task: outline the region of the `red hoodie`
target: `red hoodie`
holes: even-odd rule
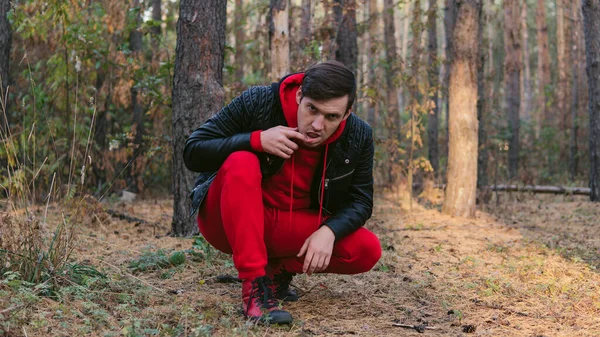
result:
[[[290,210],[307,209],[310,205],[310,186],[317,167],[321,160],[324,160],[327,153],[326,149],[328,145],[339,138],[343,131],[346,121],[344,120],[333,134],[320,146],[316,148],[309,148],[301,146],[294,153],[291,158],[285,161],[283,167],[274,175],[263,180],[263,198],[265,206],[282,210]],[[289,127],[298,127],[297,117],[298,107],[296,100],[296,93],[302,83],[304,73],[288,76],[280,85],[279,95],[285,117]],[[253,147],[259,148],[256,144],[256,140],[261,141],[257,134],[253,136]]]

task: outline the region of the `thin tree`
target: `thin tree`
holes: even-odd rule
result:
[[[6,110],[8,106],[8,102],[4,101],[7,96],[7,89],[9,82],[9,64],[12,41],[12,33],[10,24],[7,17],[10,10],[10,0],[0,0],[0,87],[0,93],[2,96],[0,99],[0,136],[5,137],[6,128],[8,124],[8,111]],[[1,161],[2,167],[0,170],[4,167],[5,163]]]
[[[158,54],[160,38],[161,34],[161,26],[160,24],[162,20],[162,7],[161,0],[152,0],[152,19],[154,22],[150,30],[152,39],[151,44],[153,55],[157,55]]]
[[[375,66],[377,62],[378,54],[377,45],[375,40],[378,35],[378,15],[377,0],[368,0],[368,16],[369,14],[368,29],[369,32],[368,37],[369,48],[367,49],[368,61],[367,81],[368,87],[373,90],[369,90],[370,94],[367,101],[367,106],[368,116],[367,121],[373,128],[376,135],[379,129],[376,126],[377,122],[376,99],[374,95],[376,91],[374,89],[376,85]]]
[[[395,117],[399,115],[397,91],[395,80],[398,71],[397,66],[396,40],[394,34],[395,34],[394,11],[394,0],[384,0],[384,7],[383,17],[384,25],[384,42],[387,68],[385,72],[386,86],[386,105],[388,117],[387,121],[389,132],[389,137],[393,138],[397,132],[394,130],[401,127],[401,125],[394,125],[393,121],[397,121]]]
[[[484,40],[483,35],[483,29],[488,18],[486,11],[482,10],[479,21],[478,38],[480,48],[477,66],[477,85],[478,91],[477,106],[478,128],[478,138],[477,187],[480,188],[484,188],[488,185],[487,166],[487,160],[488,162],[486,123],[487,119],[485,101],[486,103],[485,77],[486,49],[488,44],[491,44],[490,38]]]
[[[140,102],[138,97],[139,93],[138,83],[134,80],[130,89],[131,99],[132,121],[132,129],[134,134],[132,155],[130,161],[131,164],[128,169],[128,177],[127,181],[129,191],[136,193],[140,192],[137,179],[136,167],[137,159],[143,150],[143,138],[145,134],[144,119],[144,107]],[[134,28],[130,31],[129,43],[132,56],[137,62],[141,62],[142,52],[143,47],[142,32],[139,30],[142,22],[141,15],[140,0],[134,0],[133,4],[134,22]]]
[[[288,0],[271,0],[270,5],[270,27],[269,34],[271,62],[271,78],[277,80],[289,73],[290,67],[289,31]]]
[[[236,0],[235,3],[234,25],[235,29],[235,81],[239,84],[240,88],[244,76],[245,54],[245,23],[243,5],[243,0]]]
[[[506,88],[505,93],[508,116],[510,137],[509,139],[508,162],[508,173],[509,179],[516,178],[518,171],[519,141],[519,136],[520,120],[519,116],[520,106],[520,74],[522,62],[521,53],[520,16],[521,9],[519,0],[504,0],[504,15],[505,25],[504,32],[505,54],[504,75]]]
[[[435,174],[438,174],[439,164],[438,133],[438,115],[439,107],[437,106],[439,93],[438,86],[439,70],[437,52],[438,47],[437,42],[437,0],[429,0],[428,21],[427,20],[428,32],[428,77],[431,96],[429,97],[434,103],[432,111],[428,116],[428,157]]]
[[[531,111],[532,92],[530,62],[529,45],[529,39],[527,19],[528,7],[527,1],[523,1],[521,9],[521,24],[523,59],[523,70],[521,76],[521,93],[522,91],[521,100],[522,102],[520,115],[529,122]]]
[[[298,46],[299,51],[298,55],[302,55],[305,49],[310,42],[311,38],[312,25],[311,4],[311,0],[302,0],[302,10],[300,32],[300,42]],[[356,25],[356,18],[354,15],[354,25]]]
[[[590,168],[590,177],[589,186],[591,190],[590,197],[590,201],[600,202],[600,0],[582,0],[583,6],[584,30],[586,45],[586,52],[587,70],[589,90],[589,118],[590,126],[589,130]]]
[[[177,39],[174,75],[173,96],[173,180],[174,208],[172,224],[172,234],[179,236],[191,235],[199,232],[194,220],[189,216],[190,212],[189,192],[193,186],[196,174],[187,170],[184,164],[182,156],[186,138],[191,132],[215,112],[222,107],[224,99],[224,90],[222,84],[222,72],[224,60],[226,17],[226,0],[206,0],[202,1],[182,0],[180,5],[179,18],[177,24]]]
[[[543,127],[550,119],[550,110],[547,106],[547,98],[546,91],[551,82],[550,75],[550,56],[548,42],[548,27],[545,10],[545,0],[538,0],[537,2],[536,17],[538,54],[537,71],[538,86],[537,99],[537,109],[538,111],[536,117],[537,121],[536,126],[536,136],[539,137]]]
[[[336,39],[336,43],[337,47],[335,53],[335,59],[348,67],[356,74],[358,63],[358,45],[357,38],[356,15],[356,0],[335,0],[334,3],[333,9],[336,25],[338,28]]]
[[[479,18],[481,10],[481,0],[464,0],[457,3],[457,18],[452,37],[453,41],[450,72],[449,91],[450,110],[449,119],[449,139],[448,180],[447,189],[442,211],[446,214],[465,217],[474,217],[476,208],[477,160],[478,139],[477,104],[477,66],[480,40],[478,42],[479,30]]]
[[[452,61],[453,31],[455,25],[457,14],[457,0],[445,0],[444,15],[444,22],[445,40],[446,44],[445,51],[444,72],[442,90],[442,100],[445,104],[446,138],[443,142],[444,146],[442,148],[442,155],[448,157],[449,129],[449,114],[451,102],[449,100],[449,87],[450,65]]]

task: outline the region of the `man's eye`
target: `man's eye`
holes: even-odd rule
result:
[[[314,112],[317,111],[316,107],[312,105],[309,105],[309,109]]]
[[[337,115],[331,114],[332,115],[328,115],[327,118],[331,120],[333,120],[337,119]]]

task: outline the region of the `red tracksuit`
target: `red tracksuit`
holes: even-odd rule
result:
[[[233,261],[241,279],[251,279],[265,275],[267,263],[282,266],[289,272],[302,273],[304,257],[296,257],[306,239],[316,231],[322,223],[321,213],[310,209],[310,185],[318,165],[327,153],[327,145],[339,138],[345,125],[345,120],[332,136],[319,149],[298,148],[291,159],[286,160],[281,170],[271,177],[263,179],[258,158],[253,152],[241,151],[232,153],[220,168],[199,211],[198,222],[200,231],[209,243],[219,250],[233,255]],[[378,238],[364,227],[335,242],[329,266],[324,272],[346,274],[362,273],[371,269],[380,258],[381,250]],[[289,76],[280,86],[280,97],[286,120],[290,127],[297,127],[297,105],[295,96],[304,74]],[[260,131],[252,133],[251,141],[254,151],[263,151],[260,142]]]

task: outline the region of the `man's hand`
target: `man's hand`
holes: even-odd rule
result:
[[[331,229],[327,226],[323,226],[313,233],[305,242],[297,256],[300,257],[306,254],[303,267],[303,272],[310,275],[314,272],[320,272],[325,270],[329,265],[335,240],[335,236]]]
[[[275,155],[288,160],[294,152],[294,151],[298,149],[298,145],[291,140],[296,139],[305,141],[306,137],[297,131],[297,128],[293,128],[282,126],[276,126],[260,133],[260,138],[263,149],[267,153]]]

